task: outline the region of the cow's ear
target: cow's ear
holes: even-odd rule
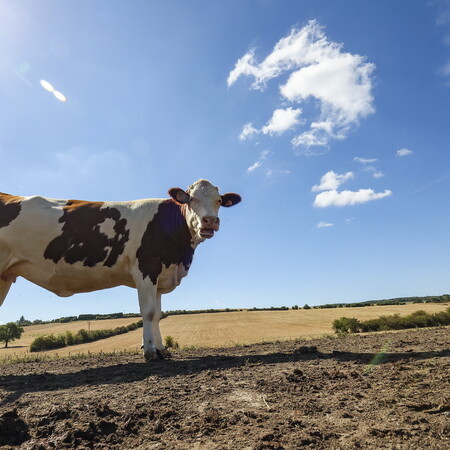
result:
[[[180,188],[170,188],[168,192],[171,197],[178,203],[181,204],[185,204],[189,203],[190,199],[190,196],[185,191]]]
[[[237,194],[233,193],[227,193],[223,195],[221,195],[221,197],[222,201],[221,206],[228,207],[233,206],[241,202],[241,196]]]

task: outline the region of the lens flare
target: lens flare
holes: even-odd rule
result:
[[[56,98],[60,101],[62,102],[66,102],[66,97],[60,92],[55,90],[53,93]]]
[[[369,363],[366,367],[364,371],[364,374],[366,374],[373,370],[378,365],[383,362],[383,361],[386,357],[391,347],[392,342],[391,341],[387,341],[383,346],[381,350],[381,351],[374,355],[370,362]]]
[[[54,92],[54,88],[51,83],[48,82],[44,80],[40,80],[40,83],[42,87],[48,91],[53,93]]]
[[[55,98],[62,102],[66,102],[67,100],[64,94],[56,90],[55,89],[52,84],[45,80],[40,80],[40,83],[42,87],[55,96]]]

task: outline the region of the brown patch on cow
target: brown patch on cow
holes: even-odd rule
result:
[[[64,213],[58,221],[63,224],[62,234],[51,241],[44,252],[44,258],[52,260],[56,263],[62,259],[70,265],[82,261],[84,266],[92,267],[102,262],[104,266],[112,267],[123,252],[125,245],[129,238],[129,231],[126,227],[127,221],[122,218],[118,209],[108,207],[102,208],[104,202],[91,202],[75,200],[69,200],[64,208]],[[115,236],[110,237],[100,231],[100,226],[107,219],[113,219]]]
[[[146,230],[143,235],[140,247],[137,252],[138,265],[144,279],[149,276],[155,286],[158,278],[164,266],[168,267],[172,264],[182,264],[187,272],[192,262],[194,250],[191,244],[192,237],[185,219],[182,214],[180,206],[172,200],[166,200],[159,205],[158,211],[148,225]]]
[[[21,203],[24,197],[10,195],[4,193],[0,193],[0,228],[8,226],[13,220],[17,218],[21,210]]]

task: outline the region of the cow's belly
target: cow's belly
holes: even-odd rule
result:
[[[112,268],[101,266],[87,267],[83,266],[79,263],[73,265],[62,262],[57,264],[50,264],[51,267],[41,268],[33,264],[25,263],[19,263],[12,268],[8,272],[17,276],[21,276],[29,281],[46,289],[60,296],[69,296],[77,293],[90,292],[114,287],[122,285],[131,287],[135,287],[134,282],[126,270],[118,270],[118,267]]]
[[[172,264],[168,268],[164,268],[158,278],[157,284],[157,288],[159,293],[164,294],[168,293],[172,291],[180,284],[182,279],[187,275],[188,271],[185,269],[183,264],[178,265]]]

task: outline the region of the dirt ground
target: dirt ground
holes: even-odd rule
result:
[[[172,359],[148,364],[137,354],[88,357],[41,362],[16,363],[0,365],[0,448],[45,449],[77,448],[130,449],[294,449],[299,448],[332,449],[368,448],[381,449],[450,449],[450,328],[318,339],[211,349],[177,350]]]

